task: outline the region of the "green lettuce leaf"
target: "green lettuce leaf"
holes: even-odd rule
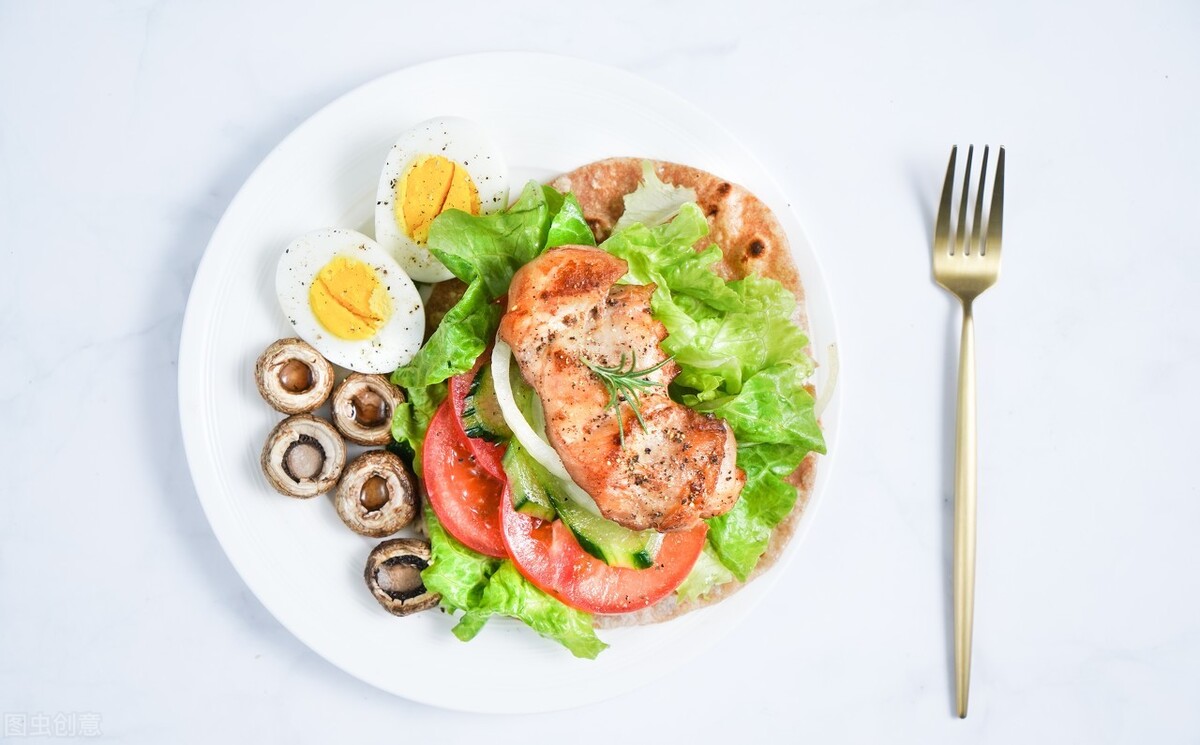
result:
[[[711,544],[706,542],[704,548],[691,571],[684,581],[676,590],[677,597],[682,602],[689,602],[701,597],[718,585],[726,583],[734,579],[733,573],[725,567],[717,556]]]
[[[756,373],[747,382],[739,394],[723,400],[711,410],[729,423],[739,444],[738,464],[746,474],[746,483],[739,499],[728,513],[709,520],[708,540],[723,563],[742,581],[746,579],[767,547],[772,530],[793,510],[797,495],[795,487],[785,481],[809,451],[825,452],[824,440],[814,413],[814,399],[803,384],[808,374],[806,366],[781,364]]]
[[[707,521],[709,526],[708,542],[722,563],[740,580],[746,581],[768,544],[772,531],[791,512],[797,498],[796,488],[784,480],[795,469],[808,451],[799,446],[758,444],[738,447],[738,464],[746,474],[746,481],[741,496],[730,511]]]
[[[494,336],[498,327],[502,309],[487,296],[484,283],[478,279],[471,282],[460,300],[448,311],[440,324],[416,355],[405,365],[394,371],[391,377],[393,383],[406,388],[425,387],[445,380],[470,369]]]
[[[429,249],[457,277],[467,283],[482,281],[488,299],[495,299],[506,293],[514,273],[545,250],[553,227],[555,240],[571,239],[588,240],[583,236],[591,234],[578,203],[573,197],[568,200],[552,188],[530,181],[523,190],[517,201],[506,210],[487,215],[474,216],[458,210],[446,210],[431,223],[428,242]],[[570,207],[562,214],[569,201]]]
[[[739,394],[721,400],[713,406],[701,407],[726,420],[733,430],[739,444],[769,443],[798,446],[805,451],[825,452],[823,437],[814,412],[815,400],[805,386],[805,381],[808,376],[807,368],[796,365],[778,364],[757,372],[748,379]]]
[[[685,204],[695,202],[697,196],[694,189],[666,184],[657,175],[651,162],[647,160],[642,160],[642,178],[638,188],[623,198],[624,209],[613,230],[620,231],[635,224],[640,224],[652,227],[668,222],[676,216]]]
[[[595,238],[583,215],[582,207],[574,194],[567,194],[561,207],[553,217],[547,234],[546,245],[547,249],[565,245],[579,245],[596,246]]]
[[[431,546],[431,558],[429,567],[422,572],[422,580],[427,589],[440,595],[442,605],[451,611],[468,611],[479,606],[489,580],[499,568],[501,560],[484,556],[466,547],[447,532],[431,509],[426,507],[424,513]]]
[[[423,472],[421,459],[424,439],[430,422],[438,407],[447,394],[447,385],[443,382],[426,386],[405,388],[406,401],[397,406],[393,414],[391,432],[395,447],[401,456],[411,461],[415,473],[419,478]]]
[[[733,309],[722,312],[692,298],[673,297],[669,292],[656,290],[651,302],[655,314],[671,332],[662,347],[681,365],[682,372],[675,382],[676,387],[692,389],[684,402],[690,405],[715,398],[719,392],[730,394],[738,393],[746,379],[767,367],[779,364],[796,365],[806,378],[811,372],[811,363],[804,351],[808,339],[791,319],[795,306],[794,296],[777,281],[753,276],[727,283],[725,287],[735,293],[737,301]]]
[[[737,293],[709,268],[723,256],[717,245],[710,245],[702,251],[695,251],[692,246],[708,234],[707,221],[697,205],[688,202],[671,222],[652,227],[637,224],[613,234],[600,247],[625,260],[628,266],[626,281],[638,284],[656,284],[672,293],[695,296],[714,308],[729,310],[739,307]]]
[[[469,632],[473,636],[490,615],[503,615],[519,619],[542,636],[560,643],[576,657],[594,659],[608,646],[596,636],[591,615],[570,607],[534,586],[519,573],[511,561],[505,559],[486,585],[479,605],[467,611],[460,623],[462,633],[456,625],[455,632],[461,640]]]
[[[521,620],[542,636],[560,643],[577,657],[593,659],[608,646],[595,635],[592,616],[572,608],[534,586],[517,571],[511,561],[485,557],[464,546],[448,533],[431,510],[425,509],[425,517],[431,545],[431,562],[421,575],[427,589],[440,594],[443,607],[452,612],[463,612],[452,632],[462,641],[469,641],[477,635],[492,615],[503,615]]]

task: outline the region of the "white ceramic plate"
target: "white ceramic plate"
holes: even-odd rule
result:
[[[245,582],[277,619],[313,650],[352,675],[395,694],[437,706],[480,712],[527,712],[560,709],[605,699],[655,680],[724,637],[776,581],[798,547],[803,528],[778,566],[725,602],[660,625],[600,632],[611,645],[596,661],[579,660],[512,620],[495,618],[473,642],[461,643],[450,632],[452,618],[433,611],[401,619],[383,612],[361,579],[366,556],[377,541],[357,536],[343,526],[327,497],[298,502],[273,492],[259,469],[259,449],[279,416],[260,399],[253,381],[254,360],[269,343],[291,333],[274,294],[274,271],[280,251],[293,238],[319,226],[351,227],[370,233],[377,179],[389,147],[403,129],[434,115],[459,115],[476,121],[492,133],[510,165],[514,196],[529,177],[542,180],[588,162],[610,156],[643,156],[695,165],[747,186],[773,208],[786,228],[807,293],[814,348],[820,359],[835,337],[832,310],[818,261],[788,203],[762,166],[709,116],[673,94],[626,72],[573,59],[532,54],[508,53],[456,57],[401,70],[346,94],[304,122],[265,159],[234,199],[211,239],[192,288],[181,339],[179,394],[184,441],[195,487],[216,535]],[[831,466],[828,455],[820,461],[815,490],[801,527],[810,523]],[[831,446],[836,433],[837,395],[822,418]]]

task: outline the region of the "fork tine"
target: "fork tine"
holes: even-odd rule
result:
[[[968,149],[963,179],[963,186],[958,213],[958,222],[955,243],[951,250],[952,254],[962,251],[965,256],[970,254],[969,248],[966,244],[966,218],[970,183],[971,169],[973,154],[973,144]]]
[[[991,253],[998,260],[1001,252],[1002,234],[1003,202],[1005,163],[1005,149],[1001,145],[998,149],[998,155],[991,204],[988,217],[988,229],[985,247],[985,253]]]
[[[953,146],[948,165],[942,193],[936,218],[934,242],[933,249],[935,253],[947,253],[950,233],[951,212],[954,178],[956,167],[957,146]]]
[[[985,255],[981,241],[983,199],[985,191],[987,168],[989,152],[989,146],[985,146],[981,162],[978,186],[976,194],[970,246],[981,255]]]

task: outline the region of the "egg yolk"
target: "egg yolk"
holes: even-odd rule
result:
[[[457,163],[441,156],[422,155],[414,160],[396,186],[394,205],[397,222],[409,237],[422,244],[427,241],[430,225],[434,219],[445,210],[456,209],[475,215],[480,213],[480,200],[476,186],[465,168]]]
[[[338,256],[329,261],[317,274],[310,287],[309,304],[317,320],[328,332],[341,339],[360,340],[372,338],[387,322],[393,312],[389,293],[372,267],[353,258]]]

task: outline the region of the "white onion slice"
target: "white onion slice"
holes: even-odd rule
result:
[[[520,443],[531,456],[558,478],[570,481],[570,477],[556,451],[534,431],[521,412],[513,394],[510,376],[511,349],[503,340],[497,339],[493,348],[491,363],[495,391],[501,411],[505,420]]]
[[[571,499],[596,515],[601,514],[592,497],[574,482],[558,454],[549,443],[532,428],[519,408],[512,390],[511,371],[511,348],[497,337],[492,352],[491,365],[495,392],[503,417],[516,438],[530,455],[553,475],[562,481]]]
[[[828,371],[814,406],[814,414],[819,418],[829,402],[836,387],[839,369],[839,360],[836,344],[831,344],[828,348],[827,357]]]

